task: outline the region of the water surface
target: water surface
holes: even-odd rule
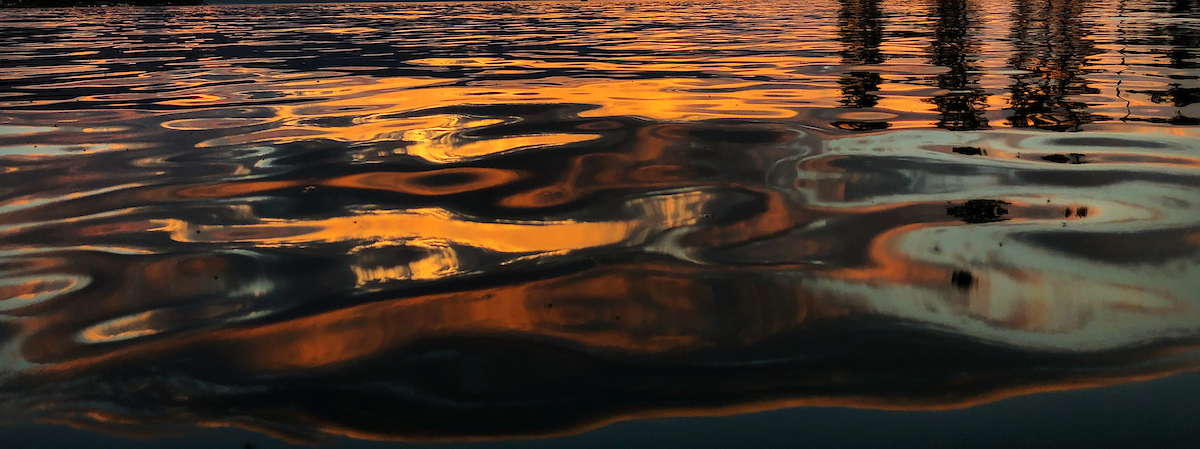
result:
[[[1158,398],[1196,394],[1171,376],[1200,369],[1200,5],[1190,2],[1086,0],[812,0],[800,2],[582,2],[281,5],[0,11],[0,399],[0,419],[14,429],[37,422],[145,438],[193,435],[205,428],[241,428],[294,443],[365,440],[455,442],[568,435],[627,420],[732,415],[783,409],[894,424],[920,411],[969,409],[1000,400],[1073,391],[1058,419],[1128,402],[1118,389],[1148,381]],[[1198,442],[1200,435],[1170,421],[1134,421],[1133,430],[1112,442]],[[965,415],[1004,425],[1015,415],[984,405],[983,411],[926,415],[951,422]],[[1199,409],[1158,409],[1176,420]],[[814,407],[902,411],[885,415]]]

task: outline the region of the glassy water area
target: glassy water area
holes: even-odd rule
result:
[[[1200,442],[1200,357],[1200,5],[1191,0],[807,0],[803,1],[430,3],[0,10],[0,429],[22,447],[81,447],[107,443],[155,447],[271,447],[293,443],[370,446],[370,441],[471,442],[522,447],[624,447],[646,442],[695,448],[727,440],[814,447],[1001,447],[1025,441],[1181,447]]]

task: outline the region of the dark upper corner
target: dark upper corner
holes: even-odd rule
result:
[[[205,0],[0,0],[0,7],[93,7],[116,6],[174,6],[205,5]]]

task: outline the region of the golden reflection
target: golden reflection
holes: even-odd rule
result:
[[[356,286],[360,288],[375,283],[406,280],[431,280],[459,273],[462,264],[459,260],[456,252],[448,241],[432,239],[419,239],[401,243],[382,241],[354,248],[350,253],[359,255],[357,263],[350,266],[356,278]],[[418,249],[422,254],[417,260],[391,266],[381,265],[383,261],[374,262],[372,255],[376,253],[389,252],[398,246]]]
[[[580,134],[570,135],[566,134],[511,137],[457,143],[453,142],[453,137],[445,134],[430,136],[430,130],[422,130],[413,135],[406,133],[404,139],[413,143],[402,150],[396,150],[397,153],[418,156],[430,161],[443,163],[475,158],[488,155],[504,153],[511,150],[564,145],[588,141],[600,137],[596,135]]]
[[[132,316],[118,318],[97,324],[84,330],[80,334],[81,341],[88,343],[94,343],[113,342],[153,335],[161,332],[146,322],[154,316],[152,310]]]
[[[113,34],[136,10],[112,13],[101,24],[79,10],[63,21],[38,10],[0,90],[0,410],[13,421],[37,420],[136,435],[230,425],[310,444],[332,435],[384,440],[464,440],[573,432],[629,418],[724,415],[804,405],[942,411],[1026,394],[1147,380],[1200,369],[1200,232],[1200,131],[1175,125],[1196,124],[1196,26],[1178,18],[1192,10],[1112,12],[1092,0],[1017,0],[1002,7],[972,0],[890,3],[877,0],[834,0],[795,14],[795,4],[766,4],[741,9],[751,27],[738,25],[721,5],[596,5],[583,9],[548,4],[321,7],[334,21],[260,28],[274,18],[227,21],[218,7],[131,36]]]
[[[362,211],[342,217],[311,220],[283,220],[263,219],[261,224],[215,226],[190,224],[180,220],[162,220],[161,226],[151,231],[167,231],[173,240],[181,242],[249,242],[265,246],[292,245],[322,242],[365,241],[393,241],[422,238],[452,241],[460,244],[507,253],[536,253],[578,249],[618,244],[638,244],[650,233],[695,223],[701,215],[697,207],[703,204],[709,195],[703,192],[687,192],[632,200],[625,207],[636,215],[631,220],[590,222],[572,220],[492,222],[477,221],[436,208],[395,211],[382,210]]]
[[[696,120],[710,118],[748,118],[775,119],[795,117],[794,108],[819,103],[836,95],[837,89],[806,85],[788,89],[768,88],[760,83],[732,80],[666,79],[662,80],[546,79],[535,88],[516,82],[495,81],[483,86],[437,86],[431,84],[415,89],[423,80],[387,78],[341,86],[335,99],[323,100],[314,105],[273,107],[279,127],[205,141],[199,147],[261,143],[280,144],[302,140],[325,139],[348,142],[402,141],[411,143],[397,150],[435,162],[447,162],[530,146],[557,145],[585,141],[597,137],[589,134],[536,135],[495,139],[463,140],[464,131],[496,124],[496,120],[440,115],[400,118],[412,112],[466,103],[478,105],[561,104],[600,105],[578,115],[585,117],[629,116],[663,120]],[[352,124],[335,127],[311,126],[308,119],[332,120],[339,117],[354,119]]]

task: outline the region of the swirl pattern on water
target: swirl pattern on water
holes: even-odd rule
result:
[[[189,426],[240,426],[303,442],[336,434],[379,439],[455,438],[555,433],[630,417],[725,413],[804,405],[915,409],[960,407],[1013,395],[1153,378],[1200,368],[1200,138],[1199,12],[1188,4],[1070,0],[909,1],[845,0],[755,5],[730,16],[731,3],[586,3],[290,5],[161,9],[27,10],[0,12],[6,66],[0,77],[0,415],[10,421],[37,420],[139,435]]]

